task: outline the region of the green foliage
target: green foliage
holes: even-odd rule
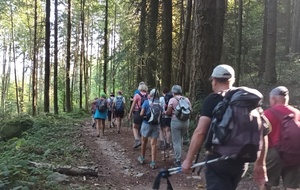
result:
[[[56,165],[78,165],[77,160],[85,154],[83,147],[76,146],[74,143],[74,138],[77,133],[78,125],[74,125],[77,121],[69,116],[59,116],[51,114],[43,114],[31,119],[34,123],[32,127],[18,138],[16,137],[9,140],[0,142],[0,189],[65,189],[62,184],[55,183],[47,180],[47,177],[54,172],[44,168],[37,168],[30,165],[28,161],[32,161],[40,163],[46,163]],[[29,121],[20,119],[20,121],[13,120],[10,122],[16,124],[21,123],[23,124],[30,123]]]

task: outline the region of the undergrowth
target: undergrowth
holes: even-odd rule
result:
[[[85,156],[85,151],[82,146],[75,144],[74,137],[78,136],[77,130],[81,127],[80,120],[83,120],[83,115],[77,116],[73,114],[72,117],[64,115],[43,114],[33,118],[34,122],[33,127],[22,133],[21,137],[16,137],[8,140],[0,142],[0,190],[13,189],[20,189],[24,190],[29,189],[66,189],[63,184],[57,183],[47,180],[47,177],[53,173],[52,169],[38,168],[30,165],[29,162],[31,161],[39,163],[44,163],[51,164],[55,166],[60,165],[73,165],[77,166],[85,163],[78,163],[81,157]]]

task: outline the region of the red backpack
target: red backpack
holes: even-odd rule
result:
[[[288,166],[295,166],[300,165],[300,148],[299,150],[300,144],[300,113],[296,108],[294,112],[287,115],[282,114],[278,109],[273,108],[269,110],[281,121],[281,123],[280,136],[278,144],[276,145],[276,149],[278,150],[281,157],[284,163]]]

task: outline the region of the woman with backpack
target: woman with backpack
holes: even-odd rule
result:
[[[101,127],[102,135],[103,136],[104,136],[105,126],[105,120],[107,119],[108,111],[108,103],[106,99],[106,94],[103,92],[100,93],[100,98],[92,102],[92,103],[96,103],[96,108],[97,108],[94,115],[94,118],[96,122],[97,137],[100,137],[100,129]]]
[[[126,107],[125,105],[126,105],[125,99],[122,95],[122,91],[120,90],[119,90],[116,97],[114,98],[112,106],[112,110],[114,110],[114,114],[116,119],[117,132],[119,135],[122,123],[122,119],[123,119]]]
[[[156,158],[157,146],[157,139],[159,138],[159,134],[160,122],[163,110],[163,109],[160,104],[159,99],[159,94],[157,90],[153,88],[150,92],[149,98],[142,105],[142,109],[140,113],[141,117],[143,117],[143,120],[141,128],[142,143],[141,148],[141,156],[138,157],[138,161],[142,164],[144,163],[145,159],[146,147],[148,140],[148,138],[150,138],[151,148],[151,159],[150,166],[153,170],[157,167],[155,162]]]
[[[182,90],[181,86],[175,84],[172,88],[171,92],[173,93],[173,98],[170,99],[168,105],[167,112],[166,110],[166,115],[172,116],[171,117],[171,133],[174,152],[175,159],[174,162],[174,166],[177,167],[181,165],[182,147],[183,141],[183,137],[187,132],[189,124],[189,120],[188,117],[184,118],[180,117],[184,115],[185,114],[181,114],[179,118],[178,113],[176,108],[180,103],[181,102],[186,105],[180,105],[187,107],[190,112],[192,111],[191,108],[192,107],[190,102],[188,98],[182,96]]]

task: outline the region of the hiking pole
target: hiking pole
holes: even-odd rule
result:
[[[176,168],[164,169],[160,170],[160,171],[153,184],[152,189],[154,190],[158,190],[160,186],[161,178],[166,178],[167,180],[167,190],[173,190],[172,186],[168,178],[169,177],[174,174],[178,173],[182,171],[182,168],[180,167],[174,167]],[[191,167],[191,168],[195,168],[201,166],[212,163],[229,159],[234,158],[237,156],[235,155],[231,156],[223,156],[210,160],[197,163],[193,164]]]

